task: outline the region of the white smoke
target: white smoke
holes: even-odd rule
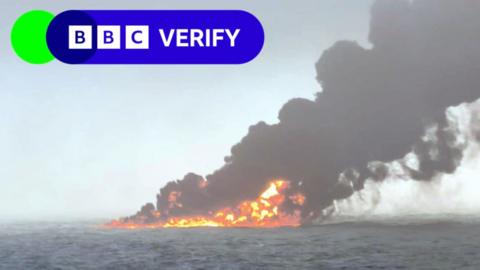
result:
[[[414,170],[418,168],[418,160],[414,153],[407,154],[404,159],[385,164],[389,172],[388,177],[382,181],[376,181],[368,178],[365,183],[365,187],[346,199],[336,200],[332,206],[324,211],[331,217],[330,221],[363,220],[367,221],[374,220],[412,218],[416,219],[433,218],[450,218],[454,216],[461,216],[473,218],[480,217],[480,150],[477,136],[479,127],[480,111],[480,100],[472,104],[464,104],[447,110],[447,116],[449,123],[448,128],[455,129],[456,137],[455,144],[463,144],[465,147],[462,160],[456,171],[452,174],[437,174],[432,181],[416,181],[411,178],[406,167]],[[435,126],[427,129],[423,140],[435,141]],[[429,153],[433,158],[437,153],[433,150]]]

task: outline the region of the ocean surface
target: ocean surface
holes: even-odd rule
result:
[[[161,269],[300,269],[480,269],[480,222],[462,222],[444,221],[428,223],[412,223],[400,224],[393,222],[353,222],[297,228],[261,229],[222,229],[212,228],[184,229],[116,230],[102,229],[92,222],[78,223],[0,223],[0,269]]]

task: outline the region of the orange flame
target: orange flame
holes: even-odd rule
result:
[[[300,193],[296,193],[296,194],[289,196],[289,198],[292,202],[292,203],[296,205],[303,206],[305,202],[306,199],[304,195]]]
[[[138,228],[173,228],[206,227],[263,227],[265,228],[291,226],[299,226],[301,223],[300,211],[296,210],[291,213],[285,213],[280,210],[282,205],[286,199],[285,192],[289,187],[289,182],[282,180],[271,181],[266,190],[255,200],[242,202],[236,208],[225,208],[207,216],[171,217],[166,220],[160,221],[153,223],[144,223],[142,217],[136,217],[133,221],[129,219],[119,220],[115,220],[105,225],[105,227],[110,228],[137,229]],[[301,206],[305,203],[305,196],[299,192],[287,198],[295,205]],[[177,202],[182,193],[169,193],[169,202],[178,206],[182,205]],[[161,217],[160,212],[154,211],[155,217]]]

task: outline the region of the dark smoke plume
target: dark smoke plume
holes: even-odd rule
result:
[[[203,213],[223,207],[236,205],[240,201],[257,197],[272,178],[283,178],[291,181],[295,191],[302,191],[307,199],[303,211],[305,218],[317,215],[335,199],[348,197],[354,191],[362,188],[367,176],[380,181],[388,174],[382,166],[367,166],[373,161],[385,162],[401,158],[412,150],[419,156],[419,170],[412,170],[412,176],[418,180],[429,180],[438,172],[452,173],[462,156],[461,148],[451,143],[453,135],[445,128],[445,108],[465,102],[472,102],[480,97],[480,1],[464,0],[378,0],[372,7],[369,39],[372,45],[372,49],[366,49],[351,41],[340,41],[327,50],[316,64],[317,78],[323,89],[313,101],[299,98],[288,101],[279,112],[279,124],[271,125],[261,122],[250,127],[248,133],[231,151],[231,155],[225,158],[225,166],[206,177],[208,185],[203,188],[204,178],[194,174],[188,174],[184,179],[168,183],[157,197],[156,208],[163,213],[178,215]],[[432,147],[431,142],[420,140],[427,125],[438,124],[436,139],[436,155],[429,154]],[[172,190],[181,192],[180,200],[183,207],[171,207],[168,197]],[[145,215],[154,207],[150,204],[145,207]]]

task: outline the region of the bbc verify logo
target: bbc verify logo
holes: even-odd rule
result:
[[[149,49],[149,25],[135,26],[126,25],[125,28],[125,49]],[[93,26],[75,25],[71,25],[69,28],[69,49],[93,49],[93,40],[92,36],[93,30]],[[97,49],[121,49],[121,30],[120,26],[100,25],[97,28]]]
[[[24,14],[17,20],[12,29],[12,46],[19,57],[28,62],[37,64],[46,63],[54,59],[70,64],[241,64],[251,61],[260,53],[264,42],[264,31],[258,19],[248,12],[235,10],[204,10],[200,11],[190,10],[91,10],[85,11],[71,10],[60,13],[56,16],[44,11],[34,11]],[[34,24],[38,35],[26,36],[24,30]]]
[[[228,42],[230,47],[236,47],[236,40],[241,30],[237,28],[233,32],[229,29],[206,29],[205,31],[198,29],[172,29],[168,30],[162,29],[158,30],[161,42],[161,46],[168,47],[172,46],[181,47],[217,47],[222,42]],[[121,42],[122,38],[120,26],[104,25],[99,25],[97,28],[97,49],[121,49]],[[138,26],[128,25],[125,28],[125,49],[149,49],[149,25],[144,25]],[[69,49],[92,49],[92,26],[71,25],[69,28]]]

